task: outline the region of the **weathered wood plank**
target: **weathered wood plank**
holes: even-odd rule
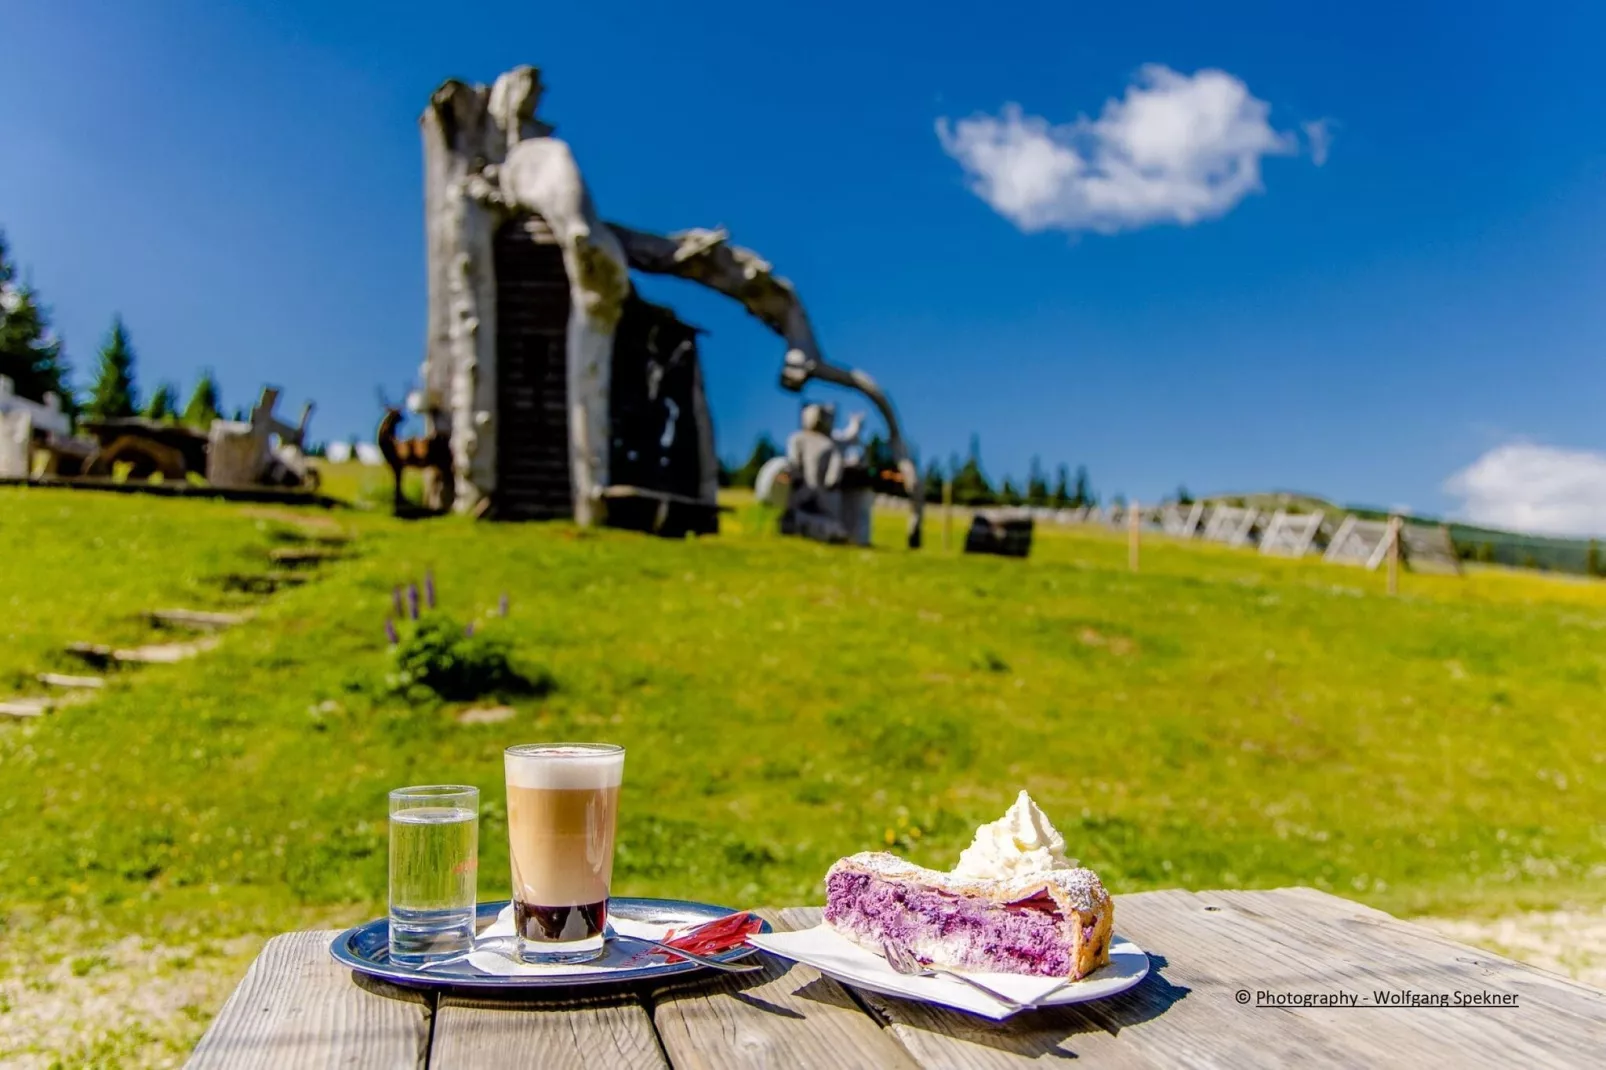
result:
[[[999,1024],[944,1009],[847,990],[807,968],[772,959],[760,975],[689,979],[654,990],[649,1009],[629,993],[560,1002],[498,1001],[442,996],[436,1003],[432,1051],[430,1003],[418,994],[354,979],[326,957],[331,933],[291,934],[271,941],[191,1058],[196,1067],[340,1066],[365,1067],[692,1067],[709,1070],[754,1066],[1011,1068],[1070,1057],[1089,1067],[1472,1066],[1597,1066],[1606,1047],[1606,992],[1474,949],[1355,903],[1304,888],[1265,892],[1156,892],[1117,897],[1117,928],[1151,952],[1151,976],[1127,994],[1091,1004],[1026,1013]],[[1512,993],[1517,1007],[1376,1007],[1373,992],[1403,990],[1432,995],[1465,992]],[[1286,995],[1347,993],[1360,1001],[1353,1007],[1256,1006],[1260,990]],[[781,928],[817,924],[818,908],[797,908],[769,916]]]
[[[193,1070],[267,1070],[285,1067],[410,1070],[425,1065],[430,1033],[428,1000],[421,993],[355,979],[330,958],[328,949],[334,930],[285,934],[270,940],[198,1045],[187,1064]]]
[[[1600,1061],[1606,1050],[1606,992],[1488,952],[1479,951],[1366,906],[1307,889],[1290,889],[1273,892],[1220,892],[1213,895],[1288,938],[1341,961],[1359,978],[1376,978],[1362,992],[1407,990],[1427,994],[1466,992],[1510,993],[1518,998],[1514,1008],[1425,1008],[1390,1011],[1394,1017],[1410,1016],[1413,1033],[1460,1048],[1536,1052],[1526,1065],[1586,1065]]]
[[[763,973],[699,979],[663,987],[654,993],[653,1019],[661,1041],[676,1070],[742,1070],[746,1068],[785,1067],[806,1070],[840,1070],[915,1067],[903,1049],[860,1007],[843,987],[808,967],[765,955],[767,968]],[[790,929],[786,912],[760,911],[777,929]]]
[[[1441,1064],[1509,1066],[1517,1051],[1529,1066],[1587,1066],[1606,1046],[1606,994],[1470,949],[1367,908],[1308,890],[1249,893],[1155,892],[1117,898],[1117,929],[1151,952],[1151,976],[1130,993],[1102,1002],[1023,1014],[1000,1024],[942,1009],[865,993],[860,997],[888,1023],[888,1030],[924,1067],[1009,1068],[1054,1058],[1077,1058],[1082,1066],[1220,1066],[1243,1067]],[[1256,990],[1290,993],[1351,992],[1369,1002],[1376,988],[1440,992],[1487,990],[1517,992],[1520,1008],[1256,1008]],[[818,913],[797,911],[786,914],[795,924],[808,924]],[[1250,993],[1250,1006],[1238,1003],[1238,990]]]
[[[1421,1023],[1407,1012],[1376,1008],[1257,1008],[1254,1003],[1256,991],[1315,993],[1349,992],[1370,994],[1371,985],[1356,974],[1345,957],[1296,938],[1291,940],[1216,894],[1167,891],[1118,898],[1116,926],[1164,963],[1163,976],[1180,994],[1166,1012],[1143,1028],[1124,1031],[1120,1040],[1155,1066],[1176,1060],[1178,1051],[1193,1065],[1242,1067],[1394,1065],[1412,1061],[1432,1065],[1452,1057],[1464,1065],[1484,1065],[1485,1053],[1455,1051],[1422,1034]],[[1369,948],[1351,947],[1348,954],[1359,958],[1370,953]],[[1277,900],[1280,909],[1300,909],[1284,896]],[[1102,1005],[1091,1005],[1090,1013],[1103,1017]],[[1248,994],[1248,1005],[1238,1003],[1240,990]]]
[[[443,995],[438,1000],[429,1070],[583,1070],[597,1066],[627,1070],[659,1070],[667,1065],[648,1014],[638,997],[627,994],[580,1001],[542,1002],[481,999]]]

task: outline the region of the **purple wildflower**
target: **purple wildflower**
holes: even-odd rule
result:
[[[475,623],[471,621],[467,623],[465,630],[465,637],[472,638],[475,630]]]
[[[509,610],[509,596],[507,592],[503,592],[500,597],[499,604],[499,613],[501,617],[507,617]]]
[[[427,607],[433,610],[436,606],[436,595],[435,584],[432,570],[426,571],[425,582],[425,598]]]
[[[410,584],[408,588],[407,595],[408,605],[410,613],[410,618],[415,621],[419,619],[419,590],[417,584]]]
[[[397,645],[399,640],[395,624],[393,620],[387,617],[385,624],[385,631],[389,644],[393,646]]]
[[[394,612],[397,617],[401,617],[405,615],[404,610],[402,588],[396,585],[393,589],[393,606]]]

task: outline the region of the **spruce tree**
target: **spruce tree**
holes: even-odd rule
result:
[[[99,354],[99,364],[86,412],[91,419],[102,420],[132,417],[139,411],[134,377],[135,357],[124,322],[116,316],[108,337]]]
[[[1095,499],[1085,466],[1078,466],[1075,479],[1074,490],[1072,494],[1072,506],[1078,508],[1095,504]]]
[[[953,476],[953,495],[955,503],[968,506],[993,504],[995,496],[982,468],[980,456],[979,435],[971,435],[969,455],[962,465],[957,466]]]
[[[173,422],[177,416],[177,389],[170,384],[165,382],[158,385],[147,406],[144,414],[147,419],[163,422]]]
[[[923,477],[924,500],[929,503],[940,503],[942,499],[944,476],[942,465],[935,458],[928,464]]]
[[[1051,498],[1051,503],[1056,510],[1068,508],[1073,506],[1071,491],[1069,485],[1069,470],[1066,464],[1061,463],[1057,468],[1056,483]]]
[[[878,432],[872,435],[864,449],[864,462],[869,472],[874,476],[884,471],[897,471],[898,465],[888,439]]]
[[[63,354],[61,341],[50,330],[48,310],[41,305],[34,290],[16,280],[16,268],[10,257],[4,234],[0,231],[0,374],[10,379],[18,396],[42,403],[46,393],[56,393],[64,411],[72,416],[78,408],[70,386],[70,370]]]
[[[1039,459],[1034,456],[1031,461],[1025,496],[1027,504],[1036,507],[1040,507],[1048,505],[1050,498],[1050,493],[1046,478]]]
[[[732,473],[732,486],[750,488],[754,486],[759,472],[765,463],[780,455],[780,450],[767,433],[760,433],[746,462]]]
[[[208,369],[201,373],[181,418],[184,424],[202,431],[208,431],[213,421],[221,417],[219,392],[213,373]]]
[[[1023,494],[1015,487],[1010,478],[1006,476],[999,491],[997,498],[1000,503],[1007,506],[1018,506],[1023,504]]]

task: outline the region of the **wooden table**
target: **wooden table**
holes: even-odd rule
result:
[[[421,994],[362,979],[336,966],[327,953],[334,931],[292,933],[271,939],[191,1057],[191,1067],[663,1068],[809,1067],[814,1068],[1015,1067],[1075,1058],[1079,1067],[1490,1066],[1606,1066],[1606,992],[1459,944],[1361,905],[1305,888],[1264,892],[1152,892],[1118,897],[1117,928],[1151,954],[1151,975],[1127,994],[1093,1004],[1026,1013],[1003,1023],[850,990],[808,968],[771,958],[764,973],[696,979],[579,1000],[501,1000]],[[1378,991],[1454,999],[1454,993],[1484,993],[1515,1006],[1373,1006]],[[1261,1006],[1258,996],[1358,998],[1359,1006]],[[778,928],[811,926],[819,919],[817,907],[765,912]]]

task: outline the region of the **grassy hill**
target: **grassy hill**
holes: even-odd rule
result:
[[[880,517],[877,550],[829,548],[776,537],[763,510],[743,503],[719,538],[680,543],[556,524],[404,523],[371,513],[315,514],[354,537],[353,557],[257,605],[257,617],[198,660],[119,674],[95,701],[0,730],[0,910],[8,935],[0,972],[21,970],[29,933],[51,932],[72,948],[131,933],[174,944],[382,914],[385,894],[385,791],[405,783],[453,781],[483,788],[481,897],[507,894],[500,752],[507,743],[552,738],[609,739],[628,746],[616,888],[622,893],[699,897],[740,906],[820,900],[822,872],[838,855],[883,846],[947,867],[974,829],[1027,787],[1112,888],[1317,886],[1397,912],[1481,912],[1606,899],[1606,744],[1599,733],[1606,587],[1484,569],[1461,579],[1406,575],[1401,598],[1385,598],[1380,575],[1156,538],[1132,575],[1121,533],[1046,527],[1027,562],[897,549],[900,516]],[[0,488],[1,689],[19,690],[72,639],[144,639],[143,611],[161,605],[238,605],[213,580],[300,536],[304,515],[209,503]],[[523,664],[551,671],[552,694],[514,700],[511,721],[465,725],[462,704],[410,703],[384,693],[389,651],[382,630],[393,587],[434,570],[446,608],[475,616],[511,595],[505,630]],[[208,967],[230,978],[246,950]],[[212,1005],[174,1035],[194,1039]]]

